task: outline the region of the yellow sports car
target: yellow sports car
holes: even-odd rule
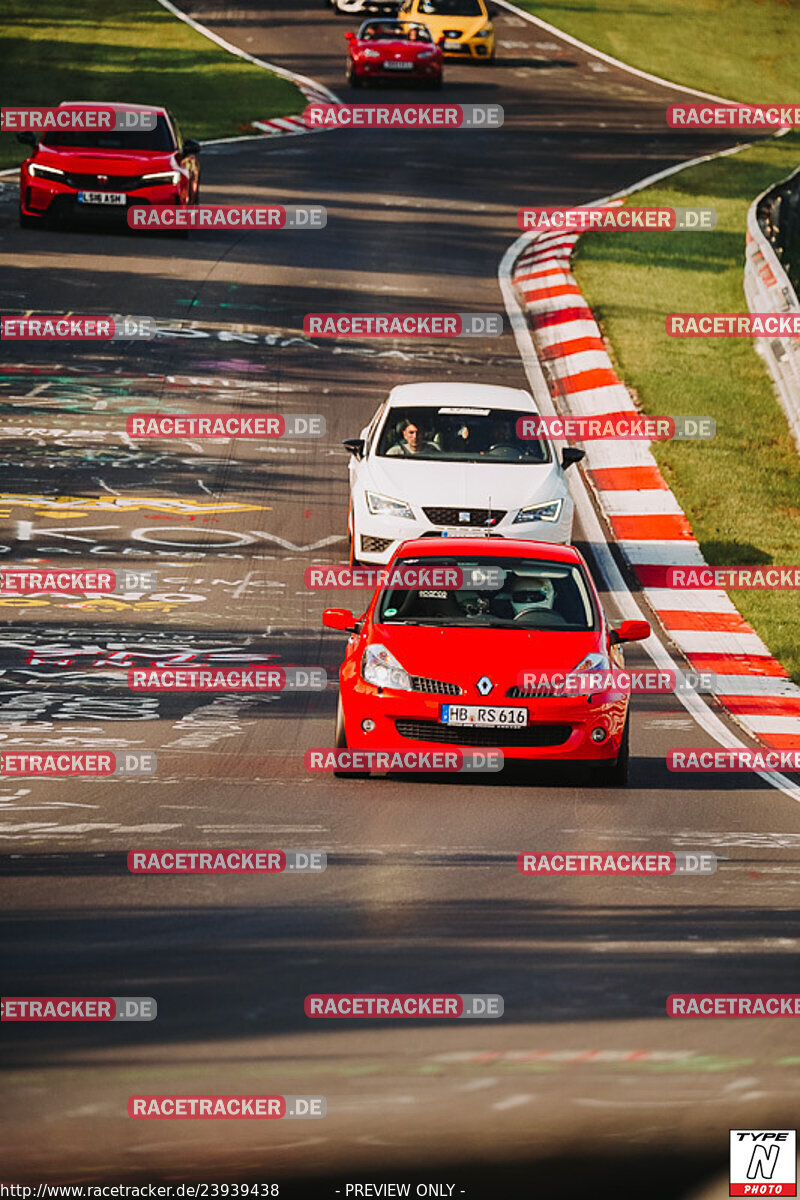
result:
[[[426,25],[435,41],[439,43],[445,56],[451,57],[481,59],[492,62],[495,56],[495,34],[485,0],[403,0],[398,15],[400,20],[407,19]]]

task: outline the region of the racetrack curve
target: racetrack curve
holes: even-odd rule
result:
[[[5,1175],[25,1180],[284,1179],[289,1194],[334,1195],[346,1178],[437,1180],[456,1184],[454,1195],[520,1194],[536,1183],[577,1197],[606,1173],[657,1196],[681,1196],[725,1163],[729,1128],[792,1127],[800,1040],[791,1022],[669,1022],[663,1008],[670,992],[789,992],[800,927],[796,906],[800,810],[757,778],[670,775],[663,760],[671,746],[712,744],[672,697],[634,697],[632,787],[612,793],[555,770],[531,784],[517,772],[492,782],[317,779],[303,770],[304,749],[332,743],[336,691],[265,697],[131,696],[115,653],[254,653],[337,671],[344,639],[321,628],[321,610],[339,599],[303,590],[305,566],[346,560],[346,437],[355,435],[393,384],[420,380],[478,380],[527,387],[513,337],[423,343],[312,343],[301,332],[306,311],[504,311],[496,273],[523,204],[581,204],[727,141],[665,129],[663,110],[676,93],[600,61],[513,15],[500,15],[497,66],[449,64],[442,100],[502,103],[506,122],[499,131],[355,131],[230,143],[203,152],[203,200],[325,204],[329,220],[324,232],[192,234],[188,241],[102,229],[18,230],[12,183],[0,195],[2,309],[154,315],[163,331],[154,342],[101,347],[25,345],[2,368],[2,561],[152,566],[164,577],[160,597],[114,608],[57,601],[5,609],[0,735],[5,748],[104,746],[157,751],[156,776],[104,782],[4,781],[0,787],[0,855],[5,995],[155,995],[160,1017],[151,1025],[5,1027]],[[344,20],[320,5],[251,3],[193,5],[191,15],[250,53],[311,76],[344,96]],[[422,1022],[311,1025],[302,1013],[308,991],[501,992],[505,1019],[430,1027]],[[123,430],[129,412],[270,410],[326,415],[325,438],[288,444],[130,443]],[[324,876],[131,879],[124,864],[130,847],[319,847],[330,857]],[[528,879],[516,873],[516,854],[531,849],[709,849],[725,860],[708,879]],[[124,1115],[131,1093],[322,1093],[329,1107],[322,1123],[136,1123]],[[418,98],[398,89],[357,93],[360,100]]]

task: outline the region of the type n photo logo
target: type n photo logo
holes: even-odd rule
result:
[[[795,1197],[797,1193],[796,1131],[792,1130],[730,1130],[730,1196],[770,1196]]]

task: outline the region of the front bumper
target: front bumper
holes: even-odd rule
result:
[[[392,69],[386,69],[383,63],[360,62],[353,65],[353,71],[358,80],[389,80],[400,84],[404,81],[434,80],[442,76],[441,62],[425,62],[414,64],[413,69],[400,71]]]
[[[457,48],[449,48],[441,47],[443,54],[446,58],[460,59],[471,58],[485,61],[494,55],[496,42],[495,35],[488,38],[474,38],[459,40]]]
[[[443,529],[456,526],[435,525],[423,515],[410,519],[371,515],[364,501],[358,508],[355,515],[357,542],[354,556],[361,562],[372,565],[387,565],[399,545],[408,540],[442,535]],[[569,544],[571,540],[574,514],[574,505],[570,496],[566,496],[559,521],[553,522],[538,520],[514,524],[513,518],[517,510],[513,510],[491,529],[492,538],[498,537],[555,544]],[[456,546],[458,539],[453,537],[453,542]]]
[[[117,190],[125,194],[127,203],[120,205],[86,204],[78,201],[79,191],[102,191],[108,189],[96,188],[76,188],[57,181],[23,175],[20,184],[20,210],[26,217],[61,220],[104,217],[121,220],[125,223],[128,208],[135,205],[186,205],[189,199],[182,194],[180,188],[171,184],[137,188],[128,191],[121,187]]]
[[[587,697],[539,698],[532,700],[492,697],[491,704],[527,708],[529,724],[519,729],[488,729],[472,726],[465,729],[443,725],[439,721],[441,705],[447,703],[484,704],[488,702],[477,694],[463,694],[458,697],[381,689],[366,683],[356,671],[354,663],[342,669],[340,687],[348,748],[360,750],[431,750],[445,746],[467,750],[478,748],[500,749],[506,759],[578,762],[607,762],[618,757],[630,698],[620,693],[605,693],[589,701]],[[599,743],[592,740],[591,731],[599,726],[606,730],[606,739]],[[363,730],[362,722],[368,719],[376,726],[370,733]]]

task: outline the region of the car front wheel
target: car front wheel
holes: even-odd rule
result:
[[[620,748],[616,759],[599,764],[592,768],[594,781],[598,786],[623,788],[629,785],[629,767],[630,749],[629,745],[630,733],[630,717],[627,715],[620,744]]]
[[[337,701],[336,727],[335,730],[335,746],[336,750],[348,748],[345,729],[342,699],[340,694]],[[370,772],[362,772],[346,770],[334,770],[333,774],[337,778],[368,778]]]

